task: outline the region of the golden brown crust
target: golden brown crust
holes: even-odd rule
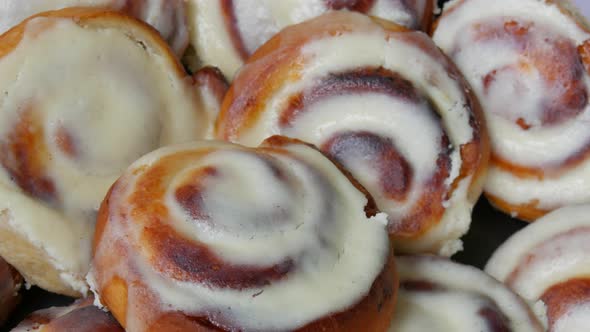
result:
[[[341,313],[326,317],[318,321],[308,325],[297,331],[303,332],[326,331],[350,332],[361,331],[387,331],[393,318],[399,280],[395,266],[393,250],[391,250],[387,263],[382,271],[373,284],[369,294],[353,307]]]
[[[543,116],[539,119],[541,126],[559,124],[579,114],[587,104],[588,93],[583,85],[583,76],[590,73],[590,41],[586,41],[577,46],[567,37],[552,37],[539,46],[527,42],[534,38],[534,17],[520,18],[516,17],[493,23],[474,23],[475,41],[496,43],[501,40],[520,45],[515,52],[522,52],[524,60],[515,60],[515,64],[494,70],[482,76],[484,91],[501,70],[518,71],[525,75],[533,70],[539,74],[547,85],[564,87],[554,101],[544,103]],[[519,180],[541,181],[557,179],[584,163],[590,156],[590,143],[587,143],[574,153],[549,163],[533,165],[524,165],[501,155],[498,151],[490,151],[490,164],[499,172],[506,173]],[[561,206],[544,201],[542,209],[540,200],[533,197],[528,202],[517,204],[504,200],[496,187],[495,194],[485,193],[490,203],[498,209],[525,221],[533,221],[543,216],[552,210]],[[590,34],[590,26],[586,20],[569,0],[546,0],[543,5],[550,6],[554,5],[584,31]],[[461,6],[468,5],[470,0],[456,0],[452,7],[448,7],[432,26],[431,35],[433,35],[442,19],[456,11]],[[520,117],[515,123],[524,130],[528,130],[533,126]],[[550,45],[551,52],[543,51],[545,45]],[[508,10],[505,17],[511,17]],[[546,28],[539,25],[535,29]]]
[[[222,101],[225,94],[229,88],[229,84],[223,75],[223,73],[216,67],[207,66],[202,68],[193,75],[197,85],[205,88],[209,90],[214,96],[219,104],[220,106]]]
[[[127,320],[128,290],[127,285],[123,279],[116,277],[114,277],[103,289],[101,292],[101,301],[103,301],[105,306],[110,310],[113,315],[122,326],[125,327]]]
[[[113,314],[123,326],[127,326],[130,318],[128,309],[131,305],[139,316],[132,318],[143,320],[149,317],[151,321],[146,330],[151,331],[222,331],[226,330],[211,322],[210,318],[163,309],[154,291],[146,279],[122,277],[120,273],[136,275],[135,267],[128,263],[124,271],[117,269],[114,273],[108,272],[112,277],[105,281],[98,281],[98,287],[101,297],[101,301]],[[364,329],[375,331],[386,331],[393,316],[398,284],[398,278],[394,260],[393,248],[390,246],[388,256],[383,268],[373,283],[367,295],[354,305],[346,310],[323,317],[296,331],[357,331]],[[113,186],[105,198],[99,210],[93,247],[94,253],[93,265],[95,277],[105,273],[113,266],[122,266],[121,259],[141,255],[112,238],[113,213],[118,214],[113,206],[124,185],[121,178]],[[185,252],[191,257],[190,250],[184,242],[189,241],[179,234],[170,235],[175,231],[164,225],[156,227],[146,226],[142,240],[147,241],[144,247],[152,264],[165,266],[168,259],[158,259],[169,247],[184,260],[188,256],[183,256]],[[138,190],[138,195],[130,194],[129,201],[151,201],[147,196],[154,195],[158,197],[163,194],[155,183],[148,183],[152,179],[163,176],[169,176],[165,167],[159,167],[159,164],[168,165],[173,164],[175,160],[186,158],[190,152],[182,152],[163,158],[174,158],[170,161],[162,160],[150,165],[156,173],[144,174],[143,178],[148,182],[137,180],[135,186],[144,190]],[[292,139],[276,136],[261,145],[260,150],[284,153],[283,146],[293,144],[308,144]],[[164,208],[155,203],[145,207],[145,211],[133,211],[139,214],[147,213],[155,219],[166,218]],[[173,273],[175,279],[188,281],[194,276],[185,276],[172,267],[163,272],[166,275]],[[103,249],[98,248],[108,243],[110,253],[106,255]],[[237,281],[222,281],[226,287],[233,288],[232,283]],[[215,270],[223,271],[228,268],[219,264]],[[129,299],[130,288],[133,288],[133,304]],[[223,278],[224,271],[215,274],[216,278]],[[230,275],[231,280],[240,279],[238,275]],[[234,273],[238,274],[243,267],[238,267]],[[214,279],[210,279],[210,283],[219,283]],[[270,280],[274,277],[264,272]],[[133,172],[145,172],[140,168]],[[190,270],[199,270],[198,265]],[[362,188],[359,184],[355,183],[356,188]],[[188,264],[195,264],[191,260]]]
[[[343,312],[332,314],[296,330],[298,332],[314,332],[318,331],[329,332],[353,332],[365,330],[370,331],[387,331],[393,316],[399,280],[394,262],[393,249],[385,267],[374,283],[367,296],[363,298],[360,302]],[[150,327],[148,331],[153,332],[163,331],[186,332],[190,331],[201,332],[226,331],[212,324],[205,318],[194,317],[178,312],[161,314]],[[116,297],[110,299],[117,305],[126,305],[125,291],[127,287],[122,284],[117,286],[108,285],[118,289],[110,293]],[[116,310],[110,309],[121,323],[127,318],[125,314],[119,316],[115,314]],[[106,301],[107,296],[103,295],[102,299]],[[121,280],[113,280],[115,284]]]
[[[114,29],[124,32],[130,39],[142,44],[150,55],[170,64],[170,75],[175,74],[180,78],[188,77],[172,50],[153,27],[134,18],[121,13],[103,9],[83,8],[67,8],[59,10],[40,13],[29,18],[0,36],[0,58],[8,56],[22,41],[29,22],[34,21],[49,28],[59,19],[69,20],[87,29]],[[0,146],[3,151],[10,151],[11,155],[24,156],[21,161],[7,156],[0,157],[0,162],[22,190],[33,198],[38,198],[45,202],[51,203],[55,195],[54,185],[45,175],[45,165],[44,146],[37,141],[44,139],[42,130],[38,130],[33,134],[29,126],[40,126],[33,112],[25,112],[18,125],[14,127],[9,136]],[[28,282],[53,292],[76,297],[84,295],[73,289],[60,275],[62,271],[54,265],[54,261],[44,249],[32,244],[26,236],[9,225],[8,218],[12,218],[9,213],[2,213],[0,221],[0,252],[21,271]],[[75,155],[78,151],[65,129],[58,137],[58,146],[66,155]]]
[[[539,201],[534,201],[524,204],[512,204],[498,197],[488,193],[485,193],[485,195],[488,200],[493,206],[499,210],[510,214],[516,218],[528,222],[532,222],[552,211],[548,210],[541,209],[538,207]]]
[[[434,16],[435,9],[438,4],[437,5],[437,0],[426,0],[427,2],[424,10],[425,14],[422,18],[421,27],[422,25],[422,31],[424,31],[428,33],[432,28],[433,23],[434,25],[435,14]]]
[[[139,41],[148,43],[150,50],[174,63],[177,73],[182,76],[186,75],[184,68],[170,47],[161,37],[158,31],[146,23],[127,15],[112,10],[83,7],[72,7],[58,10],[43,12],[30,17],[0,36],[0,58],[5,56],[17,47],[23,38],[26,27],[29,22],[38,18],[60,18],[72,20],[80,26],[94,29],[109,28],[128,30],[128,36]],[[51,25],[50,21],[45,24]]]
[[[395,267],[393,249],[389,256],[385,267],[373,284],[367,296],[354,306],[343,312],[324,317],[297,330],[299,332],[313,332],[317,331],[332,332],[352,332],[364,330],[377,331],[387,331],[393,317],[399,280]],[[205,317],[195,317],[179,312],[157,312],[155,306],[149,302],[151,296],[145,296],[143,304],[146,308],[145,313],[151,315],[155,314],[157,317],[147,331],[154,332],[160,331],[181,332],[193,331],[198,332],[207,332],[226,331],[210,323]],[[127,320],[128,292],[128,285],[123,279],[115,277],[105,285],[101,295],[101,300],[121,325],[125,328]],[[145,292],[149,294],[149,288],[143,286]],[[99,223],[105,223],[105,219],[99,219]],[[138,287],[137,283],[134,287]]]
[[[415,199],[412,212],[406,212],[403,220],[391,224],[390,232],[394,238],[408,244],[423,236],[440,222],[445,212],[444,202],[449,199],[464,179],[471,177],[466,199],[474,205],[481,193],[485,180],[490,154],[489,138],[482,109],[473,91],[453,62],[435,47],[431,40],[424,36],[392,22],[374,17],[369,21],[353,20],[355,14],[331,13],[298,25],[288,27],[272,38],[255,52],[235,78],[223,102],[221,111],[216,123],[216,138],[242,143],[260,135],[251,133],[253,127],[260,124],[259,120],[270,121],[262,112],[274,112],[272,118],[278,117],[277,123],[272,123],[270,131],[274,133],[281,128],[289,128],[299,114],[304,113],[315,100],[330,94],[362,93],[366,91],[381,94],[388,94],[406,101],[413,101],[422,97],[423,92],[413,86],[413,82],[399,74],[382,67],[362,67],[342,73],[338,72],[331,73],[313,85],[289,94],[281,103],[280,110],[268,110],[267,105],[277,95],[284,95],[283,87],[292,82],[299,82],[306,69],[306,60],[302,49],[313,41],[343,35],[353,31],[357,33],[381,31],[388,38],[402,38],[441,64],[464,94],[469,114],[468,124],[475,133],[470,141],[457,147],[449,148],[447,129],[439,120],[442,135],[436,173],[428,178],[428,188],[423,195]],[[371,161],[375,164],[393,165],[403,170],[404,178],[396,183],[395,177],[380,175],[379,180],[385,179],[379,185],[387,189],[378,188],[388,197],[402,202],[411,185],[411,168],[394,148],[385,147],[377,153],[386,162]],[[448,189],[445,181],[450,174],[451,163],[448,156],[452,153],[451,149],[460,149],[462,161],[459,174]],[[337,160],[331,151],[332,146],[343,146],[340,140],[345,133],[320,142],[314,142],[323,152]],[[385,140],[379,141],[369,133],[362,132],[368,137],[353,137],[359,142],[363,139],[372,143],[364,146],[385,146],[389,143]],[[437,120],[441,118],[434,106],[431,110]],[[433,247],[428,252],[437,253],[440,248]]]

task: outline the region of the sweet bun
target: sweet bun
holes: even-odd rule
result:
[[[536,312],[540,319],[547,323],[548,331],[554,332],[577,331],[586,331],[590,325],[590,254],[590,205],[564,207],[552,212],[513,235],[497,249],[488,262],[485,269],[488,273],[504,283],[527,300],[535,304]]]
[[[0,156],[0,254],[22,274],[29,283],[60,294],[78,296],[87,292],[85,278],[89,265],[92,237],[97,209],[108,189],[124,169],[140,156],[162,145],[190,141],[204,137],[210,125],[194,80],[186,74],[170,48],[154,29],[131,17],[116,12],[85,8],[70,8],[35,15],[0,37]]]
[[[454,61],[464,74],[479,98],[487,120],[492,148],[489,173],[484,190],[491,203],[499,209],[517,218],[532,221],[557,208],[569,205],[590,203],[590,132],[587,125],[590,120],[590,27],[575,10],[569,1],[557,0],[493,0],[461,0],[447,3],[433,35],[434,40]]]
[[[480,107],[458,70],[424,33],[407,29],[399,25],[352,12],[335,11],[283,30],[260,48],[247,62],[237,75],[224,99],[216,125],[216,137],[253,147],[271,135],[283,135],[303,140],[316,146],[347,169],[373,196],[379,209],[389,215],[389,230],[400,252],[451,255],[463,247],[459,238],[469,230],[472,209],[481,193],[489,156],[488,139]]]
[[[133,164],[112,187],[99,212],[94,244],[93,266],[89,278],[95,292],[123,326],[132,331],[385,331],[393,315],[397,283],[393,252],[385,227],[385,215],[376,212],[365,194],[335,165],[314,148],[300,142],[276,136],[255,149],[224,142],[204,141],[162,148],[143,157]]]
[[[421,29],[428,31],[433,15],[436,0],[356,0],[352,1],[330,0],[300,0],[296,1],[250,0],[216,1],[204,0],[188,0],[189,12],[188,19],[191,29],[191,43],[198,59],[190,65],[194,70],[206,64],[218,67],[230,80],[253,52],[285,27],[311,19],[332,10],[349,10],[363,13],[395,22],[411,29]]]
[[[400,276],[400,287],[396,314],[389,332],[409,332],[426,331],[449,332],[494,332],[501,331],[524,332],[544,332],[542,324],[536,318],[528,304],[521,298],[499,282],[475,267],[459,264],[445,258],[426,256],[403,256],[395,258]]]
[[[171,46],[177,55],[181,56],[188,45],[189,40],[188,27],[186,19],[186,5],[184,0],[49,0],[0,0],[0,35],[28,17],[45,11],[62,9],[69,7],[88,7],[115,10],[131,15],[149,24],[156,29]]]

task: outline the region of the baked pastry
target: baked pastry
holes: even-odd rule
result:
[[[550,213],[522,230],[516,233],[497,249],[487,264],[485,270],[529,301],[536,302],[537,315],[547,323],[549,332],[574,331],[585,331],[590,325],[590,249],[590,205],[565,207]]]
[[[389,215],[389,231],[396,239],[396,248],[403,252],[429,252],[448,256],[462,248],[458,238],[468,230],[471,220],[471,211],[481,192],[488,158],[487,136],[478,104],[458,71],[424,33],[408,30],[398,25],[351,12],[332,12],[312,20],[285,29],[258,50],[239,72],[226,95],[215,127],[218,138],[256,147],[266,137],[277,134],[298,138],[315,145],[346,168],[373,196],[379,209]]]
[[[206,136],[207,138],[211,138],[213,135],[214,123],[217,118],[220,111],[222,101],[229,88],[229,84],[219,69],[215,67],[203,67],[194,74],[193,78],[195,82],[201,103],[201,107],[206,113],[208,118],[207,122],[209,125]]]
[[[459,264],[444,258],[428,256],[404,256],[395,258],[400,277],[400,286],[396,314],[389,332],[418,332],[422,331],[453,332],[486,332],[507,331],[518,332],[533,331],[540,332],[545,330],[536,318],[528,304],[521,298],[499,282],[475,267]]]
[[[93,305],[93,298],[87,298],[78,300],[70,306],[64,307],[54,307],[37,311],[30,315],[15,328],[11,332],[71,332],[124,332],[124,330],[118,323],[111,314],[100,309]]]
[[[194,64],[190,63],[191,68],[196,69],[203,65],[212,65],[220,68],[225,75],[231,79],[246,60],[256,49],[285,27],[316,17],[330,10],[346,9],[364,13],[392,21],[413,29],[428,29],[433,17],[435,0],[358,0],[352,1],[330,0],[282,1],[268,0],[235,0],[231,1],[189,0],[189,13],[188,18],[191,34],[190,38],[198,59]]]
[[[88,269],[96,212],[109,187],[130,164],[140,156],[162,145],[193,140],[203,137],[209,125],[193,80],[187,76],[167,45],[149,26],[128,16],[102,10],[73,8],[40,14],[27,20],[0,37],[0,155],[0,255],[21,272],[29,283],[57,293],[74,296],[85,293],[87,289],[84,278]]]
[[[0,0],[0,35],[28,17],[45,11],[61,9],[69,7],[93,7],[121,11],[140,19],[157,29],[160,33],[169,43],[177,55],[181,56],[188,45],[189,39],[185,0],[49,0]]]
[[[0,257],[0,327],[6,320],[12,311],[20,301],[21,295],[20,297],[19,291],[23,283],[23,280],[19,273]]]
[[[590,171],[590,133],[587,124],[590,114],[588,102],[590,59],[590,29],[568,1],[560,0],[499,0],[491,2],[486,0],[464,0],[449,3],[445,8],[433,36],[436,43],[455,61],[477,94],[485,112],[492,144],[490,173],[484,190],[491,203],[501,210],[523,220],[532,221],[554,209],[571,204],[590,203],[590,181],[587,176]]]
[[[278,136],[265,141],[259,148],[248,148],[224,142],[204,141],[158,149],[136,161],[112,187],[99,212],[94,244],[93,266],[89,278],[102,303],[107,306],[120,323],[130,331],[386,331],[393,314],[397,282],[393,253],[385,227],[386,217],[381,213],[376,214],[367,197],[330,161],[313,147]]]

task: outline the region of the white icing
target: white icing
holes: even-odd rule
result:
[[[532,304],[532,307],[533,311],[539,320],[540,320],[546,330],[548,326],[547,308],[545,304],[542,300],[539,300]]]
[[[404,308],[397,311],[393,326],[390,328],[390,332],[424,332],[437,331],[441,332],[478,331],[484,332],[491,331],[488,326],[487,322],[478,315],[478,311],[488,303],[476,294],[469,294],[458,291],[427,293],[416,292],[415,294],[401,290],[399,296],[400,298],[398,306]],[[533,328],[528,330],[535,331]]]
[[[583,149],[590,140],[587,124],[590,119],[590,104],[586,106],[580,114],[560,124],[541,126],[542,105],[553,102],[563,91],[563,87],[557,84],[548,84],[534,66],[530,66],[530,60],[521,54],[513,43],[493,38],[480,42],[474,40],[478,24],[494,22],[501,25],[505,20],[515,20],[522,23],[533,22],[527,43],[538,53],[552,54],[554,46],[548,41],[564,38],[576,46],[590,38],[590,33],[586,31],[571,18],[562,13],[557,5],[537,0],[510,1],[504,0],[490,2],[485,0],[471,0],[448,3],[445,7],[445,12],[433,36],[434,41],[451,56],[474,89],[484,108],[494,153],[509,161],[520,165],[532,167],[559,165],[559,163]],[[487,192],[512,204],[526,204],[536,200],[540,209],[552,209],[559,206],[582,203],[590,201],[590,182],[586,176],[590,161],[585,162],[555,178],[548,177],[542,180],[531,178],[519,178],[506,171],[492,167],[485,188]],[[483,78],[494,70],[499,70],[488,90],[484,93]],[[529,72],[501,70],[507,66],[528,66]],[[520,118],[533,127],[525,131],[515,122]],[[582,81],[586,91],[590,91],[590,79],[585,72]]]
[[[188,0],[188,16],[190,39],[190,43],[196,51],[200,66],[212,65],[220,69],[227,78],[231,80],[236,72],[241,66],[243,62],[231,39],[231,34],[227,30],[221,5],[221,1],[199,0]]]
[[[472,176],[464,179],[459,183],[450,200],[443,202],[444,205],[447,205],[442,219],[418,240],[412,238],[408,239],[398,238],[396,245],[408,252],[434,252],[439,255],[449,257],[463,249],[463,243],[459,238],[467,232],[471,223],[471,213],[478,197],[472,198],[472,201],[468,197],[468,192],[472,178]]]
[[[590,227],[590,218],[588,218],[590,207],[582,205],[578,206],[573,206],[559,209],[548,214],[513,235],[497,249],[486,265],[486,271],[493,276],[500,280],[505,280],[510,274],[520,263],[521,259],[537,246],[558,235],[580,227]],[[571,252],[557,252],[552,254],[553,257],[560,254],[568,254]],[[569,246],[568,241],[555,244]],[[577,249],[573,252],[574,256],[581,254]],[[530,294],[533,296],[538,294]]]
[[[68,19],[36,18],[28,23],[23,38],[16,48],[0,60],[0,137],[6,137],[27,108],[38,117],[49,159],[43,160],[44,172],[55,183],[58,201],[52,205],[40,202],[21,191],[3,168],[0,172],[0,209],[8,214],[8,226],[22,235],[33,245],[47,253],[52,260],[51,264],[59,270],[64,283],[81,292],[85,290],[84,276],[88,268],[95,213],[109,187],[126,167],[135,159],[160,145],[197,139],[204,130],[196,97],[187,82],[177,74],[175,64],[154,50],[142,48],[123,31],[108,28],[93,30],[80,27]],[[75,141],[78,156],[71,157],[57,147],[55,135],[58,127],[66,128]]]
[[[234,0],[233,5],[238,31],[248,54],[251,54],[274,35],[287,26],[294,25],[318,16],[330,10],[325,0]],[[228,30],[221,5],[218,1],[200,0],[189,0],[189,22],[191,26],[191,42],[195,49],[202,65],[212,65],[220,68],[226,77],[232,79],[239,68],[244,64],[232,40],[232,31]],[[419,27],[422,17],[431,13],[424,13],[428,0],[416,0],[411,6],[416,9],[416,13],[405,5],[402,0],[377,0],[369,10],[367,14],[390,20],[402,25],[414,28]]]
[[[590,303],[585,303],[575,307],[571,310],[567,311],[564,315],[557,320],[552,328],[552,331],[559,332],[570,332],[583,331],[589,327],[590,323]]]
[[[206,132],[204,139],[213,139],[214,125],[220,110],[222,101],[215,90],[215,86],[210,85],[208,81],[200,82],[197,79],[197,87],[196,92],[198,95],[201,102],[200,107],[207,115],[207,119],[205,122],[209,125]],[[215,83],[211,83],[214,85]]]
[[[93,272],[100,284],[115,274],[127,279],[128,284],[132,285],[134,278],[141,278],[161,300],[165,310],[179,310],[189,315],[210,310],[220,311],[230,322],[246,330],[290,330],[304,325],[329,313],[341,311],[356,303],[367,294],[376,276],[380,273],[389,254],[389,242],[385,226],[386,215],[380,214],[372,218],[366,218],[364,210],[366,199],[333,164],[319,152],[304,145],[290,145],[283,149],[291,154],[265,152],[281,170],[284,180],[280,182],[255,151],[227,143],[207,141],[159,149],[138,160],[122,178],[122,187],[114,191],[111,197],[111,209],[132,209],[132,206],[122,205],[135,188],[136,182],[147,169],[163,158],[188,151],[198,152],[214,149],[205,156],[183,162],[165,183],[167,190],[164,199],[171,212],[171,225],[186,238],[202,241],[215,253],[229,263],[263,266],[279,263],[288,258],[294,261],[296,267],[283,280],[273,281],[268,285],[240,290],[228,288],[221,289],[212,285],[175,281],[155,272],[143,255],[130,253],[127,257],[131,262]],[[195,220],[173,200],[174,191],[183,183],[190,180],[191,171],[213,166],[218,171],[212,183],[203,183],[204,210],[214,224],[203,226],[206,221]],[[108,255],[112,245],[138,245],[142,234],[141,219],[134,219],[135,229],[128,228],[118,214],[112,214],[102,239],[110,239],[99,243],[96,256]],[[127,328],[133,330],[146,328],[150,323],[134,315],[133,289],[130,289]],[[122,274],[128,269],[124,264],[133,264],[140,272],[139,276]],[[280,219],[268,220],[263,215],[283,210]],[[277,308],[290,314],[276,316]]]
[[[172,47],[178,55],[182,55],[188,43],[188,32],[185,9],[185,3],[181,0],[53,0],[49,1],[45,0],[0,0],[0,35],[6,31],[28,17],[41,12],[60,9],[70,7],[90,7],[107,8],[115,10],[121,10],[128,6],[132,8],[136,8],[137,12],[130,13],[156,28],[164,38],[170,43]]]
[[[100,295],[98,292],[97,282],[94,273],[92,266],[85,279],[88,286],[88,288],[92,293],[94,297],[93,305],[100,309],[105,311],[108,310],[101,301],[100,299]]]
[[[169,44],[178,56],[182,56],[189,43],[189,30],[187,17],[188,13],[187,5],[185,0],[140,0],[141,6],[137,5],[138,0],[126,0],[127,3],[132,2],[133,6],[138,6],[137,11],[132,14],[154,27]]]
[[[546,215],[512,236],[498,248],[488,262],[485,269],[489,274],[502,281],[507,281],[515,270],[520,269],[515,279],[510,280],[510,287],[530,301],[537,301],[544,292],[553,285],[575,278],[587,277],[590,273],[590,259],[587,254],[590,249],[590,206],[581,205],[562,208]],[[558,324],[567,324],[563,322]]]
[[[426,6],[427,0],[415,0],[411,1],[395,0],[377,0],[366,14],[371,15],[392,21],[409,28],[416,29],[420,29],[422,18],[430,13],[425,13]],[[404,4],[410,2],[412,4]],[[416,12],[412,11],[416,8]],[[412,6],[409,9],[408,6]]]
[[[237,28],[241,33],[242,39],[246,47],[249,54],[252,54],[255,50],[283,28],[289,25],[296,24],[320,15],[326,11],[325,2],[316,0],[307,0],[303,1],[299,0],[278,1],[268,0],[242,0],[234,2],[234,9],[237,21]]]
[[[247,128],[241,128],[236,141],[251,146],[256,146],[267,137],[278,134],[299,138],[320,147],[337,133],[349,131],[368,131],[390,139],[414,170],[414,181],[407,199],[403,202],[391,200],[383,194],[374,169],[363,160],[363,151],[349,156],[344,163],[362,185],[366,187],[375,199],[379,208],[391,216],[392,220],[404,217],[427,188],[425,184],[436,170],[442,132],[436,118],[430,114],[426,105],[375,93],[353,93],[321,99],[308,107],[289,127],[282,129],[279,125],[279,111],[285,108],[292,96],[314,86],[317,82],[333,73],[343,73],[361,68],[384,68],[397,73],[414,84],[418,91],[430,100],[441,117],[443,126],[452,147],[458,147],[473,139],[473,130],[469,123],[469,111],[466,106],[465,91],[450,77],[440,59],[433,58],[406,39],[407,33],[393,33],[386,37],[384,31],[377,27],[368,33],[352,32],[332,37],[317,38],[304,46],[301,53],[305,65],[297,80],[286,80],[266,102],[255,122]],[[468,190],[473,177],[469,176],[461,181],[451,197],[445,203],[446,211],[438,225],[422,238],[398,242],[401,251],[418,252],[434,252],[450,256],[462,247],[461,242],[455,241],[468,230],[471,219],[471,210],[474,202],[468,200]],[[445,181],[447,189],[459,175],[462,164],[459,148],[455,148],[450,154],[451,164],[450,175]],[[417,32],[412,32],[412,37],[429,43],[426,36]],[[367,23],[364,17],[355,15],[354,19]],[[359,48],[366,51],[356,53]]]
[[[282,134],[320,145],[339,133],[349,131],[354,132],[365,131],[389,138],[394,142],[398,150],[413,167],[414,175],[412,180],[413,186],[405,204],[390,200],[380,189],[380,179],[377,170],[363,159],[366,154],[364,146],[359,146],[356,151],[344,157],[342,162],[366,188],[372,189],[373,197],[380,208],[385,211],[394,219],[399,219],[404,217],[423,193],[427,182],[435,171],[442,133],[436,118],[429,112],[426,105],[416,105],[384,95],[369,93],[361,96],[353,94],[328,98],[315,103],[306,109],[305,113],[299,117],[293,127],[285,129]],[[416,132],[423,134],[417,138]]]
[[[516,204],[524,204],[529,203],[533,199],[538,201],[538,207],[544,209],[553,209],[565,204],[583,204],[590,201],[590,194],[587,177],[590,172],[590,162],[583,162],[582,164],[555,178],[548,177],[541,180],[533,178],[527,179],[521,179],[492,165],[489,169],[485,190],[489,193],[497,197],[501,197],[509,202]]]
[[[425,332],[430,331],[451,332],[492,331],[488,323],[479,312],[482,308],[498,308],[508,320],[510,331],[520,332],[529,331],[542,331],[541,325],[532,318],[530,309],[522,299],[498,282],[481,271],[471,267],[458,264],[441,258],[412,256],[397,257],[397,263],[400,274],[400,284],[410,281],[427,282],[432,284],[439,289],[419,291],[399,288],[397,311],[389,331],[394,332]]]

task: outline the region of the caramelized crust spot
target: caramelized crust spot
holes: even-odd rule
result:
[[[45,172],[45,165],[49,158],[47,149],[44,139],[44,130],[40,119],[36,118],[32,105],[20,112],[20,117],[10,133],[0,143],[0,163],[6,170],[9,174],[11,178],[25,193],[48,203],[57,203],[58,199],[56,189],[54,183]]]

